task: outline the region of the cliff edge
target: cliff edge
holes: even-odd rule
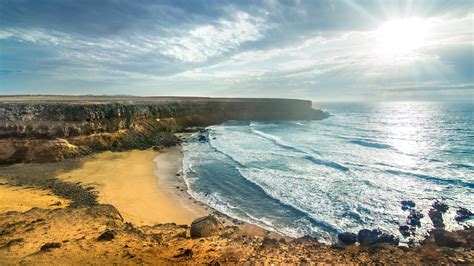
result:
[[[222,123],[228,120],[312,120],[323,119],[329,116],[325,111],[312,109],[310,101],[287,99],[247,99],[225,98],[175,97],[152,97],[62,96],[0,96],[0,164],[9,164],[27,162],[43,162],[58,161],[99,151],[110,150],[116,151],[134,149],[142,149],[174,145],[180,141],[173,134],[182,131],[189,127],[202,127]]]

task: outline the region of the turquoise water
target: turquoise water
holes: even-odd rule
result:
[[[474,104],[409,102],[411,103],[351,103],[315,104],[315,108],[322,108],[334,115],[322,121],[248,122],[228,122],[221,125],[209,127],[209,142],[200,142],[196,139],[183,146],[184,154],[183,167],[191,196],[226,214],[286,235],[296,237],[306,235],[316,236],[329,242],[334,240],[337,233],[345,231],[355,232],[364,228],[376,228],[401,237],[397,224],[406,221],[407,212],[402,210],[400,200],[413,200],[425,216],[421,219],[422,227],[417,231],[419,239],[433,226],[427,214],[435,198],[445,201],[451,207],[444,216],[447,229],[461,228],[454,220],[456,208],[461,206],[474,211]]]

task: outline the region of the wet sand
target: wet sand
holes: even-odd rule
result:
[[[99,194],[98,203],[111,204],[117,208],[126,221],[139,225],[152,225],[158,223],[166,223],[189,224],[195,219],[209,214],[205,207],[194,202],[184,191],[179,190],[185,187],[176,175],[182,164],[181,147],[172,147],[160,153],[152,150],[141,151],[137,150],[125,152],[104,152],[84,159],[81,167],[59,175],[58,178],[69,182],[79,182],[85,186],[92,185]]]

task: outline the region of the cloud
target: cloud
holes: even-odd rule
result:
[[[253,17],[246,13],[242,12],[238,12],[232,21],[226,20],[221,20],[215,25],[209,25],[201,26],[184,33],[182,36],[166,39],[160,41],[164,49],[163,54],[171,56],[186,62],[200,62],[205,61],[209,58],[231,51],[239,47],[243,43],[257,40],[263,36],[262,32],[265,28],[264,19]]]
[[[473,66],[472,19],[474,8],[471,1],[446,2],[441,0],[399,1],[278,1],[274,0],[256,1],[156,1],[146,0],[128,1],[116,0],[112,1],[34,0],[10,1],[0,0],[0,68],[11,72],[0,74],[0,93],[58,92],[77,94],[86,91],[93,94],[96,89],[102,93],[131,93],[145,95],[168,93],[186,95],[300,97],[313,99],[378,95],[380,91],[400,88],[458,87],[473,82]],[[375,53],[376,47],[375,31],[388,19],[415,17],[428,23],[435,30],[417,50],[402,57],[384,59]],[[440,91],[433,88],[432,93]]]

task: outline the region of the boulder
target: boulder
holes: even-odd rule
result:
[[[465,208],[461,207],[456,212],[455,220],[458,222],[462,222],[469,219],[473,217],[474,215],[471,211]]]
[[[208,237],[211,236],[215,235],[219,233],[219,231],[223,229],[223,225],[222,224],[215,216],[210,215],[208,216],[199,218],[193,221],[191,225],[190,233],[192,238]]]
[[[433,208],[431,208],[428,213],[428,215],[430,218],[433,224],[434,228],[439,229],[444,228],[445,226],[442,214],[442,212],[437,209]]]
[[[193,253],[192,249],[186,249],[184,250],[180,253],[175,255],[174,258],[184,258],[188,259],[192,258],[193,254]]]
[[[347,245],[351,245],[357,242],[357,235],[354,233],[346,232],[342,232],[344,233],[340,233],[337,235],[338,239],[342,244]]]
[[[61,243],[57,243],[53,242],[54,243],[47,243],[41,246],[40,251],[46,252],[51,250],[52,249],[59,248],[61,247]]]
[[[374,230],[362,229],[364,230],[360,230],[357,236],[358,241],[361,245],[366,246],[375,244],[388,243],[386,244],[398,245],[399,241],[399,239],[392,235],[387,234],[375,229]]]
[[[113,232],[106,230],[108,231],[106,231],[99,236],[97,240],[100,241],[110,241],[114,239],[114,237],[115,237]]]
[[[451,232],[444,230],[438,230],[434,232],[434,236],[435,242],[438,246],[441,246],[455,248],[465,246],[467,246],[467,241],[461,235],[456,232]]]
[[[421,227],[421,223],[420,221],[424,216],[421,212],[411,208],[410,213],[407,217],[407,222],[409,225]]]
[[[430,218],[433,224],[434,228],[439,229],[444,228],[445,226],[442,214],[446,212],[449,208],[449,206],[445,203],[437,200],[432,204],[432,208],[429,210],[428,215]]]
[[[269,248],[274,247],[278,244],[278,240],[277,240],[273,238],[265,237],[262,242],[261,247],[262,248]]]
[[[203,142],[207,142],[207,139],[205,135],[201,135],[198,137],[198,141]]]
[[[402,200],[401,203],[402,207],[400,208],[403,210],[407,210],[415,207],[416,205],[413,201],[409,200]]]
[[[432,205],[433,208],[438,211],[442,213],[445,213],[449,208],[449,207],[446,203],[438,201],[437,199]]]
[[[411,235],[411,231],[409,226],[407,225],[400,225],[399,228],[399,230],[402,236],[405,237],[409,237]]]

